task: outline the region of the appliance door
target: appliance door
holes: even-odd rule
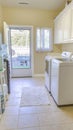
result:
[[[45,85],[47,88],[49,92],[51,92],[50,79],[50,61],[51,63],[50,58],[49,60],[45,60]]]
[[[51,71],[52,69],[51,74],[51,93],[53,97],[57,104],[58,104],[58,99],[59,95],[58,97],[59,92],[59,88],[58,90],[59,84],[59,65],[60,64],[56,63],[53,59],[52,64]]]

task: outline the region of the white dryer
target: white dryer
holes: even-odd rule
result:
[[[45,59],[45,85],[48,91],[51,93],[51,68],[52,64],[51,66],[52,60],[53,59],[55,58],[60,59],[70,59],[73,53],[71,52],[63,51],[65,52],[59,53],[52,53],[46,56]]]
[[[51,62],[53,58],[61,58],[62,57],[60,53],[52,53],[48,55],[45,57],[45,85],[48,91],[51,93]]]
[[[51,93],[54,99],[57,104],[57,105],[61,106],[62,105],[66,105],[73,104],[73,61],[65,59],[54,59],[52,60],[52,64],[51,79]]]

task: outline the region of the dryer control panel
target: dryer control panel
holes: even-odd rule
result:
[[[70,60],[73,54],[73,52],[69,52],[66,51],[62,52],[61,56],[62,54],[62,58]]]

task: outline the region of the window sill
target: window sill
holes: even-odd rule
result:
[[[36,52],[50,52],[54,50],[52,49],[42,49],[44,50],[40,49],[37,49]]]

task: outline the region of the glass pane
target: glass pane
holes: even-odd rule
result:
[[[37,29],[37,49],[39,49],[41,47],[40,42],[41,38],[40,40],[40,29]]]
[[[11,29],[11,42],[12,56],[12,68],[15,69],[19,69],[17,68],[22,69],[29,69],[31,67],[30,56],[30,30],[20,30],[16,29],[18,30],[14,29]]]
[[[49,49],[49,30],[46,30],[45,28],[44,33],[44,47],[45,49]]]
[[[44,49],[44,29],[41,29],[41,48]]]

